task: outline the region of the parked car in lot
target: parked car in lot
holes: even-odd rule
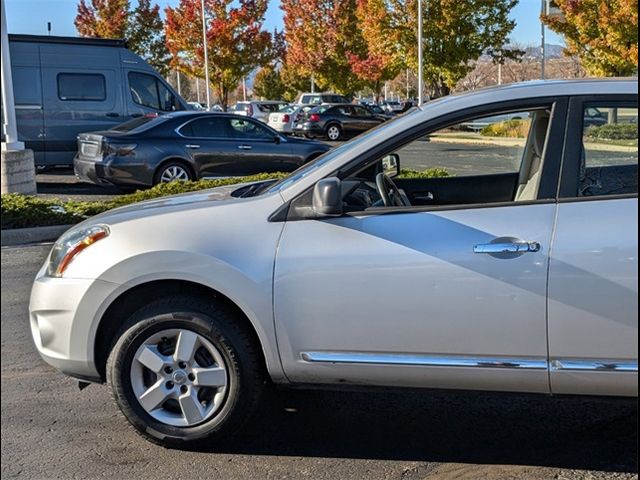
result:
[[[36,166],[71,165],[76,152],[77,136],[80,132],[108,129],[132,118],[149,114],[159,114],[188,108],[187,104],[160,75],[139,56],[128,50],[124,41],[106,39],[24,35],[11,35],[9,37],[18,137],[33,152]]]
[[[270,113],[278,111],[288,105],[286,102],[280,101],[241,101],[243,102],[238,102],[229,110],[233,113],[254,118],[267,124]]]
[[[383,101],[380,105],[382,109],[389,113],[402,113],[404,104],[398,101],[394,101],[388,100],[390,101]]]
[[[34,282],[29,313],[34,343],[45,362],[83,381],[107,383],[125,417],[145,438],[173,448],[229,437],[249,419],[268,381],[288,387],[310,384],[403,387],[637,397],[638,315],[638,147],[600,148],[592,140],[585,142],[584,110],[595,104],[637,115],[638,86],[635,80],[605,80],[528,82],[439,99],[345,143],[279,181],[256,182],[149,201],[107,212],[72,228],[57,241]],[[401,178],[396,174],[409,157],[434,158],[444,148],[436,142],[439,132],[453,125],[512,112],[529,112],[531,123],[524,147],[507,150],[499,143],[472,144],[474,173],[438,178]],[[451,168],[459,159],[454,153],[470,145],[445,143],[441,166]],[[166,119],[180,125],[188,117],[172,113]]]
[[[378,125],[389,118],[385,116],[374,114],[371,110],[364,106],[352,104],[329,104],[316,107],[298,116],[296,124],[293,130],[295,134],[311,138],[327,138],[333,141],[341,140],[345,137],[357,135]]]
[[[219,177],[240,176],[266,172],[290,172],[312,159],[328,151],[330,147],[323,143],[301,139],[287,138],[256,120],[231,114],[190,112],[177,112],[159,117],[143,117],[104,131],[79,134],[78,139],[78,152],[74,162],[75,175],[82,180],[99,184],[112,184],[120,186],[147,186],[175,180],[192,180],[205,177]]]
[[[300,94],[296,103],[296,104],[301,105],[316,105],[338,103],[350,103],[351,100],[346,96],[328,92],[322,93],[304,93]]]
[[[314,108],[314,106],[308,105],[289,105],[276,112],[270,114],[268,118],[268,125],[275,130],[284,133],[292,133],[299,115],[305,113]]]

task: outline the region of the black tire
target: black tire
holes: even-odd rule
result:
[[[343,132],[341,126],[336,123],[331,123],[326,127],[325,132],[326,135],[329,140],[334,141],[338,141],[342,139],[343,137]],[[333,129],[337,129],[337,135],[332,138],[332,134],[329,132]]]
[[[152,442],[170,448],[190,448],[204,444],[211,445],[228,439],[242,427],[254,411],[264,389],[266,377],[257,346],[232,312],[228,309],[212,302],[185,295],[176,295],[155,301],[137,311],[123,325],[108,358],[106,368],[107,383],[111,388],[113,397],[121,412],[138,433]],[[177,328],[190,330],[202,336],[216,347],[225,361],[228,374],[226,396],[220,407],[213,416],[194,426],[179,427],[158,421],[143,408],[134,393],[130,372],[135,353],[141,344],[152,335],[164,330]]]
[[[171,169],[176,168],[180,169],[185,172],[186,177],[180,180],[194,180],[195,178],[191,167],[182,161],[177,160],[173,160],[162,164],[156,171],[154,175],[153,182],[153,186],[163,182],[163,175]]]

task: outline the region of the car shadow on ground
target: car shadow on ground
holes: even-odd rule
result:
[[[222,450],[228,452],[256,455],[298,456],[486,464],[507,464],[627,472],[637,472],[637,403],[623,399],[606,400],[593,398],[530,396],[414,391],[329,392],[320,390],[273,392],[247,428]]]

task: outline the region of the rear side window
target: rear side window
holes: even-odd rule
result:
[[[61,73],[57,75],[57,87],[59,99],[63,101],[104,101],[106,98],[106,88],[105,77],[99,74]]]
[[[154,76],[138,72],[129,72],[128,76],[130,91],[133,102],[139,105],[161,111],[172,111],[180,109],[179,103],[171,91]]]
[[[583,122],[583,134],[582,143],[583,153],[580,160],[580,175],[578,195],[582,197],[638,193],[638,108],[599,104],[598,107],[586,105],[584,109]]]
[[[228,119],[221,117],[212,117],[210,118],[202,118],[194,120],[181,127],[179,131],[180,134],[186,137],[201,138],[229,138]]]

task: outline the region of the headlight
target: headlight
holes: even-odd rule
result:
[[[68,266],[77,255],[85,249],[101,239],[106,237],[111,233],[107,225],[94,225],[88,227],[77,229],[72,229],[59,238],[52,249],[49,259],[47,274],[53,277],[61,277]]]

